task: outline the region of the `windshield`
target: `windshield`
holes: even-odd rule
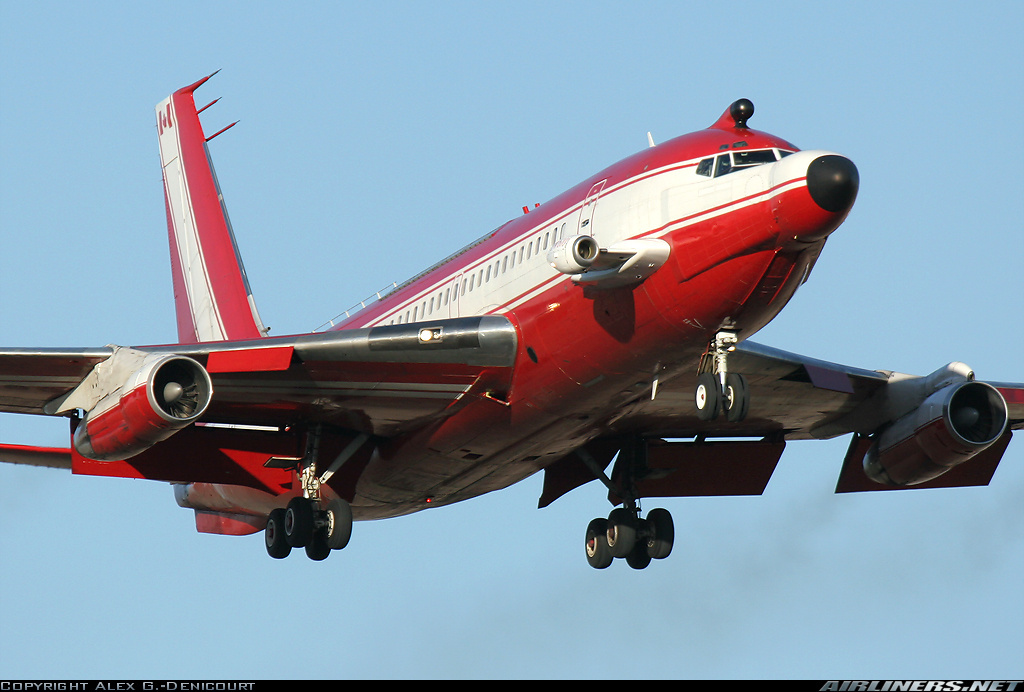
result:
[[[761,149],[763,150],[736,151],[719,154],[718,156],[701,160],[695,169],[698,175],[709,177],[719,177],[738,170],[774,162],[791,153],[790,151],[771,149]]]

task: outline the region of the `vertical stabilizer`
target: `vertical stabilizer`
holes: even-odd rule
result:
[[[258,315],[207,147],[208,138],[204,135],[194,100],[194,91],[210,77],[175,92],[157,106],[156,112],[166,205],[178,334],[180,343],[189,343],[256,338],[266,335],[266,331]]]

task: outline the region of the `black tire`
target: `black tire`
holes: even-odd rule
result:
[[[341,498],[336,498],[329,503],[326,511],[328,524],[324,529],[325,539],[329,549],[340,550],[346,547],[351,537],[353,520],[351,506],[347,501]]]
[[[315,531],[309,544],[305,547],[305,551],[308,557],[315,561],[321,561],[327,558],[331,554],[331,549],[327,544],[326,529],[320,529]]]
[[[585,545],[588,563],[595,569],[606,569],[612,562],[613,558],[609,549],[606,536],[607,526],[607,520],[598,518],[591,521],[587,528]]]
[[[648,553],[646,544],[638,541],[634,546],[633,550],[625,557],[626,561],[629,566],[634,569],[639,570],[645,569],[650,563],[652,558]]]
[[[623,507],[612,510],[607,521],[606,540],[613,557],[622,558],[627,556],[632,550],[636,543],[638,524],[637,518],[634,512]]]
[[[303,497],[295,497],[289,502],[285,511],[284,524],[284,531],[288,544],[294,548],[305,547],[312,542],[314,526],[313,506],[311,501]]]
[[[285,510],[279,508],[271,511],[269,516],[265,530],[265,543],[268,554],[273,558],[278,559],[282,559],[288,556],[291,552],[291,548],[286,539],[284,531],[284,524]]]
[[[674,525],[671,515],[668,510],[657,508],[649,511],[646,519],[650,533],[646,542],[646,549],[649,556],[653,559],[664,559],[671,553],[674,541]]]
[[[713,373],[704,373],[699,376],[695,393],[695,404],[698,418],[703,421],[712,421],[717,417],[721,404],[720,383]]]
[[[742,374],[729,373],[726,378],[726,389],[722,397],[722,405],[728,422],[740,422],[745,419],[749,408],[749,387],[745,378]]]

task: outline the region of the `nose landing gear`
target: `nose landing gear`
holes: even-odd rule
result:
[[[695,394],[695,404],[698,418],[703,421],[711,421],[716,419],[720,412],[724,413],[728,422],[738,423],[745,419],[749,409],[749,388],[746,378],[742,374],[728,372],[728,354],[735,350],[738,338],[735,332],[727,331],[719,331],[711,343],[701,362],[700,370],[706,370],[710,361],[711,371],[702,372],[699,376]]]

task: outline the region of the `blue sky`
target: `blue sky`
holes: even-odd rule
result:
[[[801,146],[839,151],[856,161],[862,180],[858,202],[793,302],[755,341],[858,367],[926,374],[952,360],[965,360],[982,379],[1024,381],[1024,170],[1020,167],[1018,121],[1024,109],[1024,5],[1016,2],[956,3],[740,3],[304,3],[0,3],[0,344],[7,346],[91,346],[172,342],[175,331],[153,108],[166,94],[220,68],[196,99],[224,98],[203,116],[209,132],[240,118],[240,125],[213,142],[212,151],[262,318],[278,335],[312,329],[390,282],[400,280],[646,144],[708,126],[738,97],[757,106],[751,124]],[[1024,438],[1014,440],[989,488],[836,496],[832,492],[848,440],[791,443],[763,497],[666,500],[679,536],[672,557],[638,573],[619,563],[600,573],[585,565],[582,540],[587,521],[610,510],[598,485],[581,488],[539,511],[540,476],[473,501],[394,520],[357,523],[350,548],[324,562],[268,559],[260,537],[200,536],[165,484],[0,466],[0,678],[113,678],[618,677],[627,678],[1021,678],[1024,674]],[[65,421],[2,415],[0,440],[28,444],[66,444]]]

